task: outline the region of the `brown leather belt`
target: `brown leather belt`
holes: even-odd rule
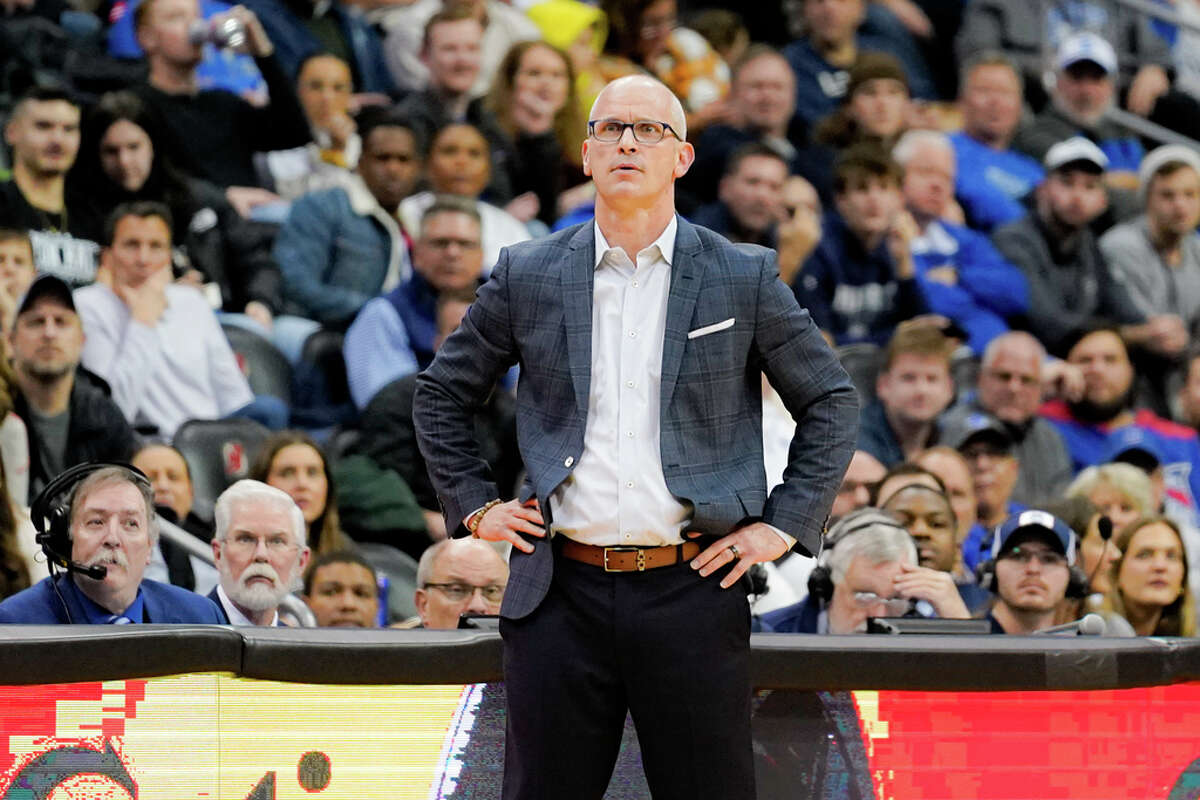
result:
[[[691,559],[700,553],[701,547],[699,543],[690,541],[678,545],[654,547],[614,546],[605,547],[585,544],[563,537],[564,541],[561,547],[561,554],[567,558],[601,568],[608,572],[626,572],[641,571],[674,565]]]

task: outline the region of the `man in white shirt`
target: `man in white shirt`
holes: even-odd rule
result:
[[[636,724],[649,786],[655,798],[749,800],[755,796],[750,733],[749,613],[743,576],[753,564],[778,558],[789,547],[813,555],[853,447],[858,405],[852,384],[820,333],[778,276],[775,253],[752,245],[737,245],[676,217],[673,184],[694,161],[679,100],[654,78],[632,75],[609,84],[595,101],[583,150],[584,169],[597,184],[596,219],[552,236],[507,248],[461,324],[418,378],[415,418],[419,441],[452,534],[513,543],[509,580],[501,606],[508,730],[503,798],[602,798],[611,774],[628,709]],[[518,438],[528,477],[518,499],[503,503],[474,441],[473,410],[487,401],[497,379],[517,361],[523,367],[517,395]],[[761,416],[763,372],[798,422],[784,481],[768,494],[763,466]]]
[[[310,549],[305,544],[307,527],[299,508],[285,492],[258,481],[240,480],[221,493],[214,507],[215,532],[212,544],[214,557],[221,581],[208,596],[221,610],[231,625],[279,625],[278,607],[284,597],[301,586],[300,578],[309,559]]]
[[[109,219],[96,284],[77,290],[74,299],[86,335],[81,364],[105,379],[111,387],[113,400],[136,429],[154,428],[161,437],[171,438],[178,426],[187,420],[247,416],[275,429],[286,426],[287,408],[281,399],[267,396],[255,398],[209,305],[197,289],[171,282],[171,216],[167,207],[150,201],[119,205]]]

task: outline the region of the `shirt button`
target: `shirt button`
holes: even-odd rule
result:
[[[626,540],[630,540],[631,538],[631,534],[628,534],[628,533],[624,535],[624,537]]]
[[[627,437],[632,438],[634,437],[634,433],[631,429],[631,431],[627,431]]]
[[[569,456],[565,459],[564,464],[565,467],[570,468],[574,462],[574,458]]]
[[[631,480],[626,482],[626,487],[629,488],[633,488],[634,484]]]
[[[631,339],[632,338],[636,338],[637,335],[636,331],[630,331],[629,335]]]
[[[635,382],[633,381],[627,381],[627,387],[630,388],[634,388],[635,386]]]
[[[634,288],[638,288],[639,286],[639,282],[635,280],[635,281],[632,282],[632,287]]]

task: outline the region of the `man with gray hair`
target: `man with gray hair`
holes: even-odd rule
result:
[[[41,495],[34,501],[34,518],[41,546],[51,564],[64,570],[0,602],[0,624],[39,624],[222,623],[219,612],[208,599],[176,587],[143,578],[158,535],[151,485],[143,474],[126,466],[77,467],[52,484],[53,495]],[[69,493],[65,520],[59,517],[58,502]]]
[[[221,610],[226,624],[279,626],[278,606],[287,594],[300,587],[300,578],[310,556],[310,550],[306,545],[306,525],[299,508],[287,493],[259,481],[245,479],[236,482],[219,496],[214,509],[215,529],[212,547],[221,582],[208,596]]]
[[[904,134],[892,150],[893,158],[903,171],[902,194],[918,233],[909,242],[918,284],[931,311],[949,318],[967,333],[967,343],[975,354],[981,353],[991,339],[1008,330],[1006,318],[1027,312],[1029,306],[1028,285],[1023,275],[999,254],[986,237],[949,220],[962,214],[954,202],[956,158],[953,146],[945,134],[930,130],[913,130]]]
[[[982,412],[990,414],[1000,421],[1011,436],[1019,465],[1018,479],[1010,498],[1016,503],[1035,507],[1059,496],[1073,475],[1071,460],[1061,436],[1054,426],[1037,413],[1042,402],[1047,356],[1041,344],[1030,333],[1013,331],[994,338],[984,351],[976,386],[972,391],[964,393],[958,403],[944,413],[940,422],[941,429],[961,427],[968,416]],[[1060,362],[1052,368],[1062,368]]]
[[[762,619],[764,630],[774,632],[848,634],[865,632],[867,618],[916,615],[917,602],[926,601],[940,618],[969,618],[970,614],[958,594],[949,573],[919,566],[916,546],[910,534],[891,513],[867,506],[849,514],[832,527],[827,535],[827,545],[809,582],[810,594],[803,602],[765,614]]]

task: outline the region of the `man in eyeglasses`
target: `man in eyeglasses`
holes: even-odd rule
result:
[[[305,543],[307,526],[299,508],[285,492],[258,481],[245,479],[236,482],[219,496],[214,508],[215,530],[212,547],[221,582],[209,595],[221,611],[227,625],[279,625],[278,608],[284,597],[301,586],[300,578],[309,559],[310,551]]]
[[[808,315],[778,277],[775,253],[753,245],[738,245],[676,216],[674,184],[694,162],[681,103],[662,83],[646,76],[628,76],[608,84],[595,101],[582,149],[583,169],[597,184],[595,220],[505,250],[463,321],[417,380],[415,428],[451,534],[512,542],[511,575],[500,612],[508,706],[504,800],[547,797],[600,800],[615,764],[627,710],[636,724],[650,790],[655,798],[750,800],[756,796],[750,734],[750,616],[743,577],[753,564],[777,559],[789,548],[813,555],[854,444],[858,405],[852,383]],[[518,499],[504,503],[475,441],[473,416],[511,365],[520,362],[516,429],[527,475]],[[767,493],[762,448],[761,374],[765,375],[797,422],[783,482]]]
[[[1063,522],[1047,512],[1032,510],[1010,516],[996,531],[993,542],[991,567],[993,571],[989,587],[998,597],[987,617],[991,624],[993,633],[1030,634],[1054,625],[1057,608],[1066,595],[1076,548],[1073,531]]]
[[[508,577],[508,566],[492,545],[477,539],[446,539],[432,545],[424,551],[418,564],[415,603],[423,627],[430,629],[455,629],[464,614],[498,615]]]

